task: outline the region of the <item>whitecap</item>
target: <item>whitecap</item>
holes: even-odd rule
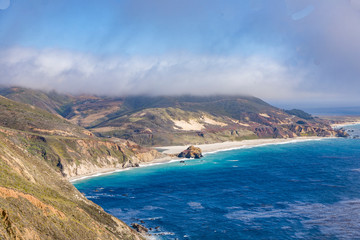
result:
[[[165,209],[161,207],[148,205],[149,206],[145,206],[144,205],[143,210],[152,210]]]
[[[86,196],[87,199],[99,199],[99,196]]]
[[[188,202],[187,204],[193,209],[203,209],[204,208],[201,203],[197,202]]]
[[[280,218],[295,219],[303,224],[306,229],[318,228],[324,235],[329,236],[335,235],[342,239],[360,239],[360,233],[359,229],[360,223],[360,199],[354,199],[352,200],[346,200],[338,202],[332,204],[312,203],[299,202],[288,204],[286,208],[278,209],[272,206],[264,208],[260,207],[254,208],[251,210],[242,209],[231,212],[225,215],[226,218],[231,219],[239,220],[248,225],[256,225],[256,220],[260,219],[275,218]]]

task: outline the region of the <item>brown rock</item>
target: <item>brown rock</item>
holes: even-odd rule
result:
[[[178,157],[182,158],[186,157],[184,158],[198,158],[196,159],[203,157],[201,149],[197,147],[191,146],[189,147],[185,150],[181,152],[178,156]]]
[[[337,130],[336,131],[336,136],[339,137],[347,137],[350,135],[343,129],[339,129]]]
[[[140,224],[136,223],[132,223],[131,225],[137,232],[142,233],[143,233],[143,234],[148,232],[149,230],[145,227]]]

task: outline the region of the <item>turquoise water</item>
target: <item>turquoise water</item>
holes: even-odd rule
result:
[[[207,155],[201,160],[188,160],[185,165],[178,162],[141,168],[75,182],[74,185],[90,199],[101,206],[108,212],[130,224],[136,222],[154,230],[150,231],[160,239],[360,239],[360,139],[330,139],[259,147],[219,152]],[[360,126],[351,126],[352,134],[359,134]]]

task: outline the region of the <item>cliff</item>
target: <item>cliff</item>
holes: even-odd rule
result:
[[[83,128],[72,124],[65,119],[33,106],[19,103],[0,96],[0,239],[141,239],[143,238],[118,219],[104,212],[100,207],[88,200],[70,184],[66,178],[89,173],[106,168],[113,167],[122,168],[136,166],[143,161],[150,161],[162,155],[156,151],[141,147],[133,142],[118,140],[114,142],[109,139],[99,139]]]
[[[143,239],[138,235],[124,223],[103,211],[100,207],[88,200],[69,183],[51,164],[47,164],[41,156],[35,151],[30,150],[28,145],[23,142],[31,143],[33,137],[13,130],[0,129],[0,239],[111,239]]]
[[[95,137],[91,132],[79,126],[73,124],[61,117],[40,109],[31,105],[19,103],[0,96],[0,131],[6,134],[8,138],[14,139],[29,152],[42,158],[56,171],[60,173],[67,178],[79,175],[92,173],[102,169],[111,168],[123,168],[136,166],[142,161],[146,162],[162,156],[160,153],[152,149],[142,147],[133,142],[119,139],[115,141]]]

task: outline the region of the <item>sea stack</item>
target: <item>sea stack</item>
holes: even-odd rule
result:
[[[194,158],[198,159],[202,157],[203,157],[202,152],[200,148],[193,146],[188,147],[186,150],[185,150],[181,152],[178,156],[178,157],[182,158],[186,157],[184,158]]]

